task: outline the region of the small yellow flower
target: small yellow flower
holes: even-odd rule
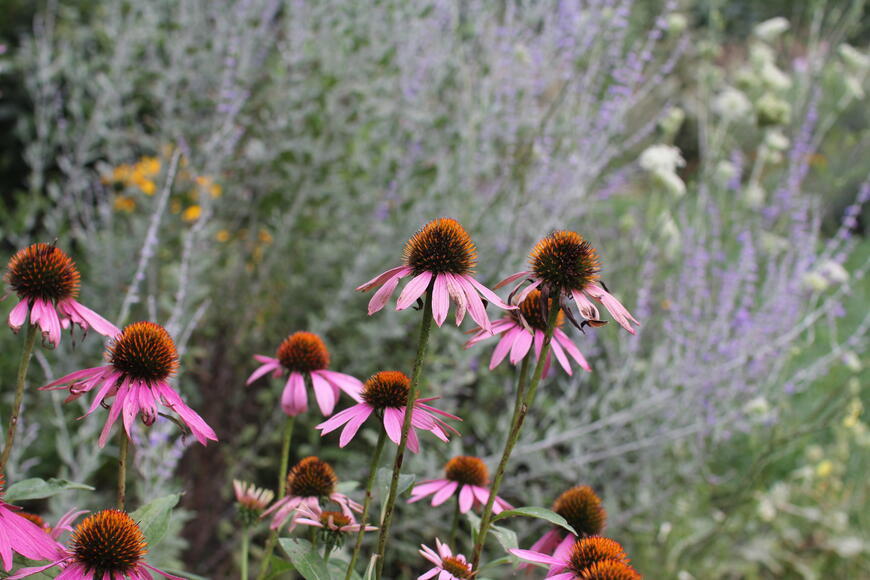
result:
[[[821,478],[826,478],[832,474],[833,470],[833,463],[829,460],[824,460],[818,464],[816,468],[816,475]]]
[[[201,187],[207,187],[211,182],[210,178],[209,178],[205,176],[197,176],[195,179],[195,183]]]
[[[220,197],[222,193],[222,188],[218,183],[217,185],[216,183],[211,185],[208,189],[210,195],[214,198]]]
[[[160,172],[161,164],[160,160],[155,157],[143,157],[139,162],[139,167],[143,174],[148,176],[152,176],[156,175]]]
[[[182,214],[182,220],[189,222],[193,222],[197,220],[201,217],[202,211],[201,207],[198,205],[192,205],[184,210]]]
[[[215,239],[219,242],[224,243],[229,240],[231,236],[229,231],[225,229],[220,229],[216,234]]]
[[[114,208],[116,211],[130,213],[135,210],[136,202],[132,199],[128,197],[124,196],[116,196],[114,200]]]
[[[264,229],[260,229],[258,236],[260,242],[267,245],[273,243],[273,237],[268,231]]]
[[[148,180],[144,180],[137,184],[138,186],[143,193],[150,196],[154,194],[156,190],[156,184],[152,181]]]

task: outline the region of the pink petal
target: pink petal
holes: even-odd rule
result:
[[[400,266],[388,270],[384,272],[362,285],[356,288],[357,291],[367,291],[375,287],[384,284],[389,279],[396,276],[400,277],[406,275],[412,271],[412,268],[405,266]]]
[[[455,315],[455,322],[457,326],[461,324],[467,310],[467,300],[464,292],[456,277],[450,273],[446,273],[445,276],[447,283],[449,297],[453,301],[456,306]]]
[[[139,565],[144,567],[166,577],[167,579],[172,580],[185,580],[184,578],[172,575],[168,573],[158,569],[142,561]]]
[[[122,416],[124,428],[128,437],[131,437],[131,428],[139,409],[139,400],[138,391],[146,387],[138,383],[134,383],[130,386],[122,407]],[[119,401],[116,397],[115,405]]]
[[[125,399],[129,390],[126,383],[119,388],[109,412],[108,417],[101,432],[98,444],[100,448],[104,447],[108,439],[109,433],[113,424],[115,423],[119,416],[123,407]]]
[[[469,283],[482,295],[490,302],[503,309],[508,310],[514,310],[518,308],[518,306],[510,305],[501,300],[500,297],[491,290],[470,276],[466,276],[465,279]]]
[[[552,528],[530,547],[532,551],[544,553],[552,553],[560,543],[562,539],[561,533],[558,528]]]
[[[355,405],[347,409],[341,411],[318,425],[314,428],[322,431],[321,436],[323,436],[339,428],[356,415],[359,405]]]
[[[450,481],[450,482],[434,494],[431,504],[434,507],[442,504],[454,494],[459,484],[455,481]]]
[[[384,409],[383,424],[388,436],[397,446],[400,442],[402,423],[404,418],[403,414],[397,409],[388,407]]]
[[[510,361],[512,364],[516,364],[522,360],[527,354],[532,344],[533,338],[532,334],[524,329],[518,328],[516,331],[515,337],[510,354]]]
[[[175,412],[190,429],[200,444],[206,445],[208,440],[218,441],[218,437],[212,428],[203,420],[201,416],[185,404],[180,395],[176,392],[166,383],[159,383],[157,386],[160,393],[169,403],[170,408]]]
[[[539,563],[551,565],[564,565],[564,562],[551,556],[530,550],[516,549],[510,549],[509,552],[514,555],[524,560]]]
[[[514,281],[524,277],[530,277],[532,273],[531,271],[522,271],[511,275],[496,284],[495,289],[500,288]]]
[[[121,333],[121,330],[113,324],[98,314],[75,300],[70,298],[59,302],[59,308],[63,303],[70,310],[74,311],[89,326],[102,335],[110,337],[114,337]]]
[[[419,440],[415,429],[412,427],[409,431],[406,445],[408,450],[414,453],[419,453]]]
[[[320,370],[313,372],[323,377],[329,382],[342,390],[357,402],[362,401],[361,392],[363,384],[360,380],[350,375],[328,370]]]
[[[88,410],[84,416],[90,415],[92,413],[99,407],[102,402],[117,385],[118,379],[120,375],[116,373],[112,373],[103,380],[103,384],[98,391]],[[124,384],[125,384],[129,381],[125,377]]]
[[[577,537],[569,533],[559,544],[551,556],[563,562],[566,562],[570,556],[573,546],[577,539]],[[556,571],[560,570],[557,568],[562,568],[565,566],[556,565]]]
[[[550,346],[553,353],[562,367],[569,376],[572,376],[572,370],[569,362],[564,352],[559,344],[557,340],[552,340]]]
[[[418,484],[414,487],[411,493],[412,496],[408,503],[412,503],[418,501],[423,498],[436,492],[445,486],[449,480],[441,479],[431,481]]]
[[[456,281],[464,290],[467,301],[469,312],[475,322],[483,329],[489,331],[491,326],[481,299],[476,290],[468,281],[469,276],[455,276]]]
[[[252,356],[256,360],[264,364],[279,364],[280,361],[276,358],[270,357],[263,355],[256,354]]]
[[[572,295],[580,313],[583,317],[589,320],[600,320],[600,315],[597,308],[586,296],[582,291],[577,290],[573,290]]]
[[[449,307],[449,294],[447,286],[447,279],[446,274],[438,274],[435,278],[433,290],[433,300],[432,305],[434,321],[440,328],[446,318]]]
[[[373,411],[373,409],[367,405],[363,404],[355,406],[357,410],[355,415],[348,421],[340,436],[339,446],[342,447],[346,446],[349,442],[355,436],[362,424],[366,421]]]
[[[22,299],[10,312],[8,318],[8,324],[14,332],[18,332],[25,322],[27,317],[29,301],[26,299]]]
[[[397,300],[396,310],[403,310],[414,304],[419,297],[427,290],[429,283],[433,275],[432,272],[425,271],[413,279],[407,284]]]
[[[40,388],[41,389],[49,389],[70,383],[74,383],[79,382],[80,379],[94,377],[103,373],[109,367],[103,366],[98,367],[93,367],[79,370],[64,376]]]
[[[440,573],[441,569],[437,567],[432,569],[418,576],[417,580],[429,580]]]
[[[538,287],[542,282],[542,280],[537,280],[531,284],[527,286],[514,297],[514,302],[518,304],[522,303],[526,299],[530,293]]]
[[[555,329],[554,334],[555,339],[572,358],[574,358],[583,369],[587,371],[591,371],[591,367],[582,353],[564,332],[560,329]]]
[[[270,363],[264,364],[254,371],[246,381],[246,386],[250,385],[258,379],[272,371],[273,371],[280,367],[280,363],[276,361],[274,363]]]
[[[470,485],[464,485],[461,490],[459,494],[459,500],[458,498],[460,513],[464,514],[470,510],[474,502],[474,493]]]
[[[386,282],[372,297],[368,305],[368,314],[371,315],[381,310],[386,304],[398,285],[402,276],[397,275],[386,281]]]
[[[327,380],[313,371],[310,375],[311,376],[315,397],[318,405],[323,415],[327,416],[331,415],[334,409],[336,401],[335,394],[331,385]]]
[[[281,401],[282,409],[288,416],[295,416],[307,411],[307,395],[303,377],[300,372],[291,372],[286,383],[283,391]]]
[[[498,364],[500,364],[511,350],[516,339],[520,333],[527,333],[523,328],[515,328],[505,333],[500,340],[493,352],[491,358],[489,365],[489,370],[493,370]]]
[[[583,288],[592,297],[602,303],[614,319],[631,334],[635,334],[635,331],[631,325],[632,322],[637,325],[641,325],[622,304],[613,296],[602,288],[594,284],[589,284]]]

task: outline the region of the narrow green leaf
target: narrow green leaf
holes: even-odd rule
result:
[[[283,538],[278,541],[282,548],[288,556],[298,572],[307,580],[331,580],[332,577],[325,562],[316,552],[312,547],[311,543],[305,540],[294,538]]]
[[[561,527],[573,534],[578,535],[576,531],[571,527],[565,519],[556,513],[548,509],[535,506],[527,506],[504,511],[492,518],[492,522],[511,517],[522,516],[542,519]]]
[[[150,546],[156,545],[164,536],[168,528],[172,510],[177,504],[180,499],[180,494],[172,494],[155,499],[129,514],[138,524]]]
[[[9,486],[4,495],[4,501],[10,503],[14,503],[26,500],[41,499],[51,497],[67,490],[85,490],[92,491],[95,489],[88,485],[62,479],[52,478],[46,481],[39,478],[29,478],[15,483]]]
[[[364,575],[363,580],[375,580],[375,566],[377,558],[377,554],[371,556],[369,563]]]

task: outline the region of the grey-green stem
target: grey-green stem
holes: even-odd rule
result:
[[[287,473],[289,465],[289,453],[295,419],[295,416],[289,416],[286,421],[282,441],[281,460],[279,473],[278,492],[276,501],[282,499],[286,494],[286,487]],[[264,580],[267,576],[270,565],[270,560],[278,538],[278,530],[271,530],[266,543],[257,580]],[[306,389],[310,379],[306,373]]]
[[[15,396],[9,420],[5,444],[0,461],[0,473],[5,473],[5,468],[11,453],[17,428],[24,391],[26,381],[26,377],[35,343],[37,332],[36,324],[28,323],[26,335],[18,370],[16,386]]]
[[[376,474],[380,459],[387,436],[386,430],[382,425],[371,464],[365,490],[365,496],[362,513],[360,517],[361,528],[358,534],[350,562],[345,576],[345,580],[350,580],[353,574],[354,568],[359,556],[365,531],[364,530],[368,517],[371,504],[373,498],[372,489],[376,478]]]

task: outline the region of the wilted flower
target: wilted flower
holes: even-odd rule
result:
[[[324,531],[342,534],[351,533],[357,533],[362,530],[367,531],[373,531],[379,528],[369,525],[364,525],[356,521],[352,514],[336,511],[323,510],[319,505],[311,506],[306,504],[299,507],[296,524],[305,525],[322,528]]]
[[[493,351],[488,369],[493,369],[507,357],[514,366],[523,359],[534,345],[536,359],[540,357],[545,336],[547,320],[541,306],[541,292],[533,289],[520,304],[518,310],[508,312],[505,317],[494,323],[491,332],[502,337]],[[585,371],[590,371],[591,367],[581,352],[561,328],[564,322],[564,315],[560,312],[556,322],[550,349],[567,374],[572,376],[572,370],[569,359],[569,354]],[[467,348],[494,335],[481,328],[477,328],[475,333],[465,346]],[[546,377],[550,366],[550,353],[548,353],[543,373]]]
[[[137,322],[127,326],[110,344],[106,352],[107,365],[79,370],[58,379],[41,388],[46,389],[59,389],[68,387],[70,391],[68,402],[98,387],[97,393],[85,416],[91,414],[107,399],[114,397],[108,417],[100,435],[99,446],[105,446],[112,425],[123,415],[123,424],[128,437],[137,414],[141,414],[142,422],[150,427],[158,417],[158,402],[174,411],[203,446],[209,440],[218,441],[215,432],[198,414],[185,404],[181,397],[169,384],[169,378],[178,368],[178,356],[174,342],[168,332],[160,325],[150,322]]]
[[[74,262],[64,252],[53,245],[37,243],[20,250],[10,259],[4,279],[21,301],[12,309],[8,317],[8,322],[13,331],[18,332],[25,322],[29,313],[31,323],[39,326],[45,341],[54,346],[60,342],[61,329],[77,325],[85,331],[92,328],[102,335],[112,337],[121,332],[118,328],[96,313],[76,301],[79,291],[80,275]]]
[[[380,287],[369,302],[368,310],[369,316],[382,309],[403,277],[414,275],[397,300],[396,310],[403,310],[414,304],[431,286],[433,319],[440,327],[446,318],[451,300],[456,306],[455,324],[460,325],[467,311],[479,326],[488,329],[490,324],[482,298],[504,309],[515,308],[504,302],[493,292],[478,282],[471,274],[477,260],[476,249],[469,235],[457,221],[447,218],[439,218],[428,223],[409,239],[403,251],[404,265],[388,270],[357,288],[358,292]]]
[[[474,506],[483,506],[488,502],[491,491],[486,487],[489,483],[487,466],[480,458],[468,456],[458,456],[449,460],[445,467],[445,478],[423,481],[414,486],[408,503],[416,502],[428,496],[433,495],[431,506],[438,506],[457,493],[460,512],[465,514]],[[510,504],[497,496],[493,505],[493,513],[497,514],[505,510],[514,508]]]
[[[463,554],[457,554],[454,556],[449,546],[440,542],[440,539],[436,538],[436,545],[437,551],[432,549],[425,545],[421,545],[419,552],[422,556],[436,566],[418,577],[417,580],[428,580],[437,577],[437,580],[464,580],[472,578],[474,574],[471,566]]]
[[[343,494],[336,492],[338,479],[331,465],[312,455],[303,459],[291,468],[287,476],[287,495],[274,503],[261,517],[265,517],[274,513],[270,528],[274,530],[282,527],[289,517],[289,531],[294,530],[300,516],[299,509],[305,505],[311,510],[318,508],[321,499],[332,501],[340,506],[341,512],[348,517],[352,517],[352,511],[362,513],[362,506]]]
[[[410,379],[401,371],[382,371],[369,378],[362,387],[362,402],[338,413],[315,427],[325,435],[346,424],[340,436],[339,446],[344,447],[352,440],[364,422],[373,414],[382,419],[387,435],[395,444],[399,445],[410,387]],[[419,442],[415,428],[429,431],[444,442],[448,441],[448,432],[459,433],[453,428],[435,416],[437,414],[447,418],[461,421],[460,418],[425,404],[438,397],[416,399],[412,413],[411,427],[408,433],[407,448],[415,453],[419,451]]]
[[[580,235],[572,231],[557,230],[538,242],[530,255],[531,270],[518,272],[501,281],[496,287],[520,280],[511,293],[511,298],[526,281],[532,282],[516,295],[516,302],[521,303],[533,290],[540,288],[542,309],[548,310],[549,299],[558,300],[558,305],[570,320],[579,327],[573,317],[568,301],[573,298],[580,313],[585,320],[584,324],[598,326],[605,323],[599,319],[598,309],[589,298],[601,303],[621,326],[631,333],[636,333],[631,324],[640,324],[624,306],[599,283],[600,266],[596,250]]]
[[[237,480],[233,480],[233,486],[240,516],[244,524],[248,526],[252,525],[260,516],[274,497],[274,491],[256,487],[254,484]]]
[[[56,577],[66,580],[121,580],[128,578],[135,580],[142,580],[151,578],[150,570],[173,580],[185,579],[164,572],[146,563],[143,558],[148,551],[144,535],[136,522],[125,512],[113,509],[101,511],[90,516],[77,526],[66,548],[60,546],[60,559],[56,550],[51,556],[55,561],[50,564],[37,567],[24,568],[8,578],[17,579],[32,575],[59,565],[64,570]]]
[[[526,561],[551,566],[546,577],[555,580],[640,580],[641,576],[629,564],[629,560],[622,546],[614,540],[596,536],[581,539],[557,551],[552,556],[532,550],[514,549],[509,550],[510,553]]]
[[[19,508],[0,500],[0,558],[2,558],[4,569],[8,572],[12,566],[13,553],[17,553],[31,560],[45,560],[55,558],[62,546],[53,540],[42,525],[35,523],[28,518],[22,516]],[[2,496],[5,479],[4,475],[0,473],[0,498]]]
[[[360,401],[361,381],[349,375],[328,370],[330,358],[329,353],[320,337],[310,332],[296,332],[284,340],[279,347],[275,358],[254,354],[254,358],[263,364],[251,374],[246,383],[250,385],[259,378],[271,372],[274,377],[278,377],[287,372],[289,376],[281,398],[282,409],[287,415],[294,416],[307,411],[307,391],[305,381],[305,375],[310,377],[317,403],[324,417],[331,415],[339,395],[339,390],[343,390],[356,401]]]

